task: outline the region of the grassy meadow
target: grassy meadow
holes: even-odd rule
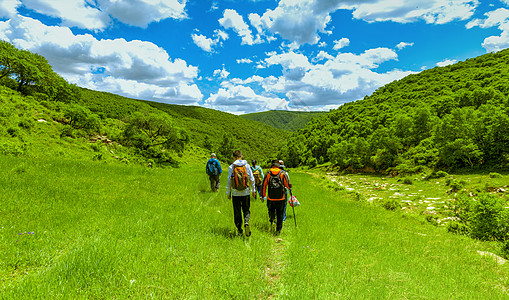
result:
[[[486,245],[466,237],[452,234],[401,211],[394,212],[354,200],[354,195],[347,190],[333,191],[324,187],[321,178],[290,170],[295,194],[303,205],[295,208],[297,227],[290,206],[287,220],[280,236],[270,234],[265,202],[251,200],[252,237],[236,236],[231,202],[225,196],[226,177],[223,173],[220,193],[211,193],[204,170],[205,160],[175,168],[150,168],[100,162],[53,159],[28,159],[16,157],[0,157],[0,299],[77,298],[263,299],[487,299],[508,299],[509,271],[507,264],[498,264],[492,257],[479,255],[477,251],[486,251]]]

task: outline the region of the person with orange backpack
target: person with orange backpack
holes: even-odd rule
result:
[[[226,192],[227,197],[232,200],[234,215],[234,222],[240,236],[243,234],[242,223],[244,223],[244,228],[246,236],[250,236],[251,232],[249,224],[250,214],[250,191],[253,197],[256,197],[255,182],[251,168],[247,162],[248,161],[242,159],[242,154],[240,150],[233,151],[233,158],[235,161],[229,167],[229,171]],[[244,215],[244,219],[242,218],[242,214]]]
[[[262,192],[263,199],[267,199],[267,203],[269,218],[271,225],[271,229],[275,230],[275,234],[279,235],[282,229],[283,223],[283,211],[285,203],[285,188],[289,190],[291,196],[291,188],[292,186],[286,173],[280,169],[279,160],[273,160],[272,163],[271,168],[266,175],[263,183]],[[276,218],[276,223],[273,222]]]
[[[255,179],[255,183],[256,191],[262,200],[261,191],[263,180],[263,172],[262,168],[258,165],[257,164],[256,160],[252,160],[251,170]],[[257,199],[257,197],[254,198]]]

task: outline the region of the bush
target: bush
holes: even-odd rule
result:
[[[509,215],[505,206],[505,200],[494,195],[488,194],[482,194],[478,200],[474,202],[472,207],[471,226],[471,235],[475,238],[482,240],[506,240],[509,235]]]
[[[432,179],[433,179],[441,178],[446,177],[450,175],[446,172],[444,171],[435,171],[437,172],[433,172],[426,177],[427,180]]]
[[[438,226],[439,225],[438,218],[439,220],[438,216],[434,215],[426,215],[425,219],[427,219],[425,220],[434,226]]]
[[[459,181],[453,178],[448,178],[446,181],[446,185],[450,187],[451,188],[451,192],[456,192],[460,190],[465,186],[466,182],[463,180],[461,180]]]
[[[413,182],[411,178],[404,178],[403,183],[403,184],[407,184],[409,185],[413,184]]]
[[[388,210],[394,211],[398,209],[401,209],[401,204],[399,200],[392,198],[388,198],[390,199],[378,199],[376,200],[376,204],[377,204],[384,208]]]
[[[464,235],[469,235],[470,231],[469,227],[465,224],[455,221],[451,222],[450,221],[447,225],[447,231],[452,233]]]
[[[457,198],[453,207],[453,213],[461,220],[458,222],[452,222],[447,226],[448,231],[463,234],[469,234],[471,237],[482,240],[496,240],[501,241],[506,240],[509,236],[509,214],[505,206],[505,200],[489,193],[479,195],[477,200],[466,196],[461,196]]]
[[[501,178],[502,176],[502,175],[496,172],[491,172],[490,174],[489,172],[489,177],[492,178]]]

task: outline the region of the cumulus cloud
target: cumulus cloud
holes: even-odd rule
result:
[[[207,107],[224,111],[236,114],[243,114],[249,112],[263,111],[277,109],[288,109],[288,101],[273,94],[257,94],[251,87],[240,85],[234,85],[232,84],[225,88],[220,88],[217,93],[211,94],[208,99],[205,100],[204,106]]]
[[[399,51],[400,50],[404,48],[413,46],[414,44],[412,41],[411,43],[405,42],[400,42],[400,43],[396,45],[396,47]]]
[[[365,1],[341,0],[280,0],[277,7],[273,10],[269,9],[260,16],[255,14],[250,15],[250,20],[260,33],[267,31],[271,34],[276,34],[287,40],[296,42],[300,44],[315,44],[319,42],[321,34],[331,34],[327,27],[331,19],[331,14],[339,9],[351,10],[354,18],[370,22],[380,22],[389,21],[401,23],[407,23],[421,21],[434,24],[444,24],[456,20],[465,20],[471,17],[479,4],[479,0],[459,0],[453,1],[431,0],[422,1],[418,0],[407,1],[397,0],[369,0]]]
[[[210,105],[220,104],[226,107],[227,103],[234,103],[235,107],[230,110],[244,111],[245,110],[257,111],[261,108],[255,106],[251,106],[248,95],[255,97],[252,93],[256,90],[264,91],[263,97],[258,99],[263,103],[286,106],[286,109],[313,110],[325,110],[337,107],[344,103],[362,98],[373,93],[376,89],[388,83],[406,76],[414,72],[393,69],[387,72],[377,72],[376,70],[380,64],[392,60],[397,60],[397,54],[392,49],[384,48],[373,48],[360,54],[346,53],[338,53],[335,57],[321,50],[312,63],[305,55],[293,52],[277,53],[267,53],[268,57],[263,61],[264,67],[277,66],[282,67],[282,74],[278,76],[263,77],[256,75],[246,79],[232,78],[222,83],[222,92],[213,95],[207,100]],[[264,109],[270,109],[270,106],[259,106]]]
[[[0,39],[8,41],[19,47],[43,55],[53,67],[55,71],[71,82],[87,87],[93,87],[103,91],[113,92],[124,96],[139,97],[142,90],[144,95],[150,95],[146,100],[169,101],[181,103],[195,103],[202,99],[202,94],[194,83],[198,73],[198,68],[189,65],[182,59],[171,59],[165,50],[152,43],[136,40],[129,42],[123,39],[105,40],[98,40],[89,34],[79,35],[74,35],[69,28],[43,25],[40,21],[25,17],[17,17],[4,22],[0,22]],[[96,72],[101,69],[105,72]]]
[[[9,18],[15,16],[17,12],[17,8],[22,5],[21,4],[20,0],[4,0],[0,1],[0,18]]]
[[[105,0],[97,0],[99,10],[104,11],[114,18],[126,24],[141,27],[147,27],[147,25],[153,22],[158,22],[164,19],[170,18],[175,19],[183,19],[187,17],[185,10],[186,0],[133,0],[127,1]],[[54,2],[54,0],[44,0],[50,2]]]
[[[35,11],[38,13],[60,19],[63,26],[80,28],[92,30],[102,30],[109,26],[113,18],[119,21],[132,26],[144,27],[153,22],[157,22],[167,18],[182,19],[187,17],[185,10],[186,0],[134,0],[130,1],[100,0],[93,1],[85,0],[75,0],[71,1],[67,0],[3,0],[0,6],[5,5],[12,9],[12,2],[17,3],[22,3],[25,8]]]
[[[226,79],[229,75],[230,74],[229,72],[225,70],[224,65],[222,69],[218,69],[214,70],[213,75],[222,79]]]
[[[334,44],[333,49],[336,50],[338,50],[347,46],[350,44],[350,40],[347,38],[342,38],[342,39],[334,41],[333,40]]]
[[[260,43],[260,40],[254,40],[252,32],[247,24],[244,20],[242,16],[232,9],[226,9],[223,13],[223,17],[218,20],[221,26],[226,29],[232,29],[240,36],[242,40],[242,44],[252,45],[256,43]]]
[[[464,0],[448,1],[436,0],[420,1],[416,0],[412,1],[390,0],[379,0],[375,1],[368,1],[354,7],[353,14],[354,18],[361,19],[370,22],[376,22],[391,21],[401,23],[409,23],[422,20],[430,24],[444,24],[456,20],[466,20],[470,18],[479,4],[479,0]]]
[[[220,30],[216,30],[214,34],[214,38],[208,38],[205,36],[201,34],[192,34],[191,36],[193,40],[194,43],[203,50],[207,52],[211,52],[213,51],[213,47],[217,45],[221,45],[221,42],[228,39],[229,35],[225,32]]]
[[[504,8],[500,8],[490,12],[485,13],[486,19],[475,19],[470,22],[465,26],[469,29],[478,26],[482,28],[488,28],[498,26],[498,29],[501,30],[501,34],[498,36],[492,36],[488,37],[483,41],[482,45],[486,50],[488,52],[495,52],[509,47],[509,10]]]
[[[457,63],[457,60],[453,59],[452,60],[450,59],[446,59],[442,61],[437,63],[436,65],[440,67],[445,67],[443,66],[451,65]]]
[[[245,63],[247,64],[251,64],[253,61],[251,59],[245,58],[241,58],[243,59],[238,59],[236,60],[237,64]]]

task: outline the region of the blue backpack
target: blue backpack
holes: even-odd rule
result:
[[[209,160],[207,163],[206,170],[207,174],[210,175],[219,175],[219,170],[217,165],[217,161],[213,160]]]

